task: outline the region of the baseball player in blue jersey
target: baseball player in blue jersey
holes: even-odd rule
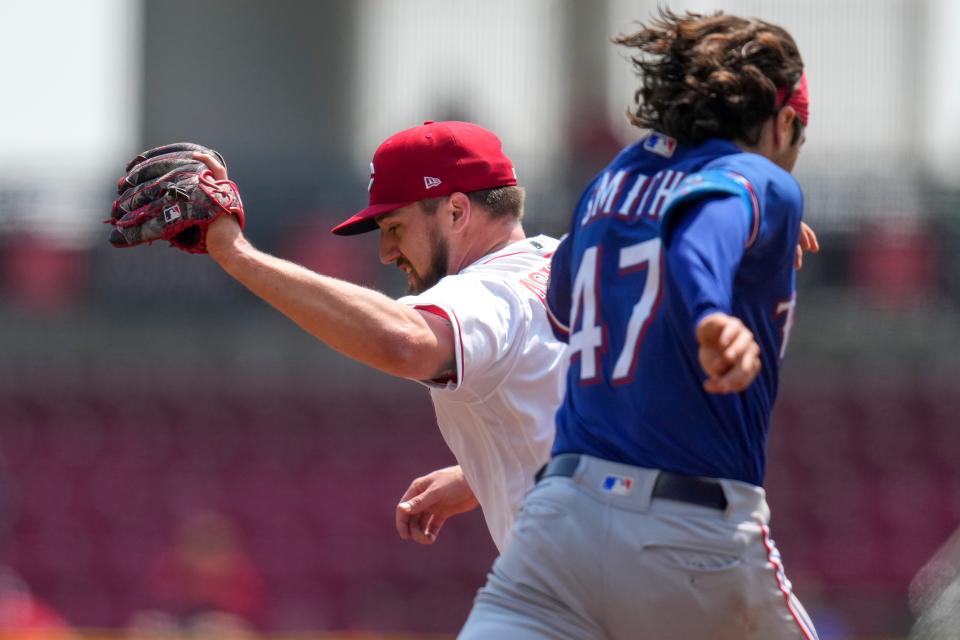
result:
[[[495,563],[460,638],[608,638],[621,640],[817,638],[811,622],[792,590],[769,530],[769,510],[764,495],[765,447],[778,376],[795,309],[795,251],[801,231],[802,193],[790,173],[798,156],[808,118],[808,99],[802,60],[793,38],[779,26],[727,15],[677,15],[665,10],[650,24],[615,41],[639,51],[633,61],[642,81],[633,122],[650,132],[623,151],[589,185],[576,208],[568,235],[554,256],[547,304],[557,336],[567,341],[570,360],[565,399],[558,412],[553,458],[541,471],[512,529],[512,543]]]

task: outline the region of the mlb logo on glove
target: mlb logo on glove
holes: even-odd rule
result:
[[[104,221],[113,226],[109,240],[113,246],[123,248],[152,243],[159,239],[167,240],[171,245],[189,253],[206,253],[206,230],[215,220],[224,215],[234,215],[242,229],[245,217],[237,185],[225,178],[216,180],[211,169],[197,156],[205,155],[215,159],[225,173],[225,161],[217,151],[192,143],[177,143],[154,148],[138,155],[127,165],[125,174],[117,183],[118,198],[113,202],[110,218]]]
[[[180,218],[182,214],[179,205],[174,205],[164,208],[162,213],[163,217],[165,223],[169,223],[174,221]]]

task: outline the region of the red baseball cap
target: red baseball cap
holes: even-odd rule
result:
[[[501,141],[495,134],[475,124],[455,121],[439,122],[427,121],[422,125],[396,133],[381,144],[373,156],[369,187],[369,206],[333,228],[332,233],[339,235],[354,235],[377,229],[375,218],[421,200],[448,195],[455,192],[469,192],[518,184],[511,160],[503,153]]]

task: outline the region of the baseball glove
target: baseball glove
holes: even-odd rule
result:
[[[118,181],[117,190],[119,196],[113,203],[110,219],[104,221],[114,226],[109,239],[114,247],[131,247],[160,239],[168,241],[170,245],[191,253],[206,253],[206,232],[211,222],[224,215],[235,215],[242,228],[246,219],[238,190],[232,180],[215,180],[207,165],[193,157],[194,152],[206,153],[214,157],[225,166],[222,156],[217,152],[199,145],[188,143],[177,143],[154,148],[135,157],[126,167],[126,174]]]

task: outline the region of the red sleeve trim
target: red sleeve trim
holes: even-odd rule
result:
[[[443,318],[449,321],[451,319],[448,315],[445,310],[438,306],[434,305],[415,305],[415,309],[428,312],[435,315]]]
[[[459,367],[455,362],[455,372],[439,378],[432,379],[429,381],[439,384],[446,384],[452,382],[462,386],[463,378],[462,372],[458,379],[457,372],[463,369],[464,363],[464,351],[462,335],[462,329],[459,320],[454,312],[433,304],[426,304],[424,305],[414,305],[415,309],[429,313],[445,319],[450,322],[457,332],[456,341],[459,348]]]

